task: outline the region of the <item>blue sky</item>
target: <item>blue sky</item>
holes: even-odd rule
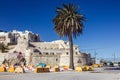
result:
[[[79,45],[80,51],[85,52],[91,53],[93,57],[95,52],[97,53],[97,57],[102,58],[106,58],[110,57],[112,58],[114,53],[116,56],[116,57],[120,58],[120,35],[119,37],[120,31],[120,4],[119,6],[120,1],[118,0],[0,0],[0,28],[1,30],[10,31],[15,29],[20,31],[29,30],[40,35],[41,39],[45,41],[51,41],[60,39],[60,37],[59,37],[53,29],[54,26],[52,20],[55,16],[56,14],[55,9],[56,11],[56,7],[60,7],[62,3],[73,3],[80,6],[81,10],[78,12],[84,14],[87,19],[87,20],[84,24],[85,27],[82,35],[78,36],[75,40],[74,38],[74,44],[75,44]],[[67,38],[61,38],[62,39],[67,40]]]

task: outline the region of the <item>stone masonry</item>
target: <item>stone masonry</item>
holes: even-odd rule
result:
[[[26,60],[26,64],[35,64],[35,65],[39,63],[46,63],[48,65],[60,65],[60,66],[64,65],[68,66],[69,64],[69,45],[68,45],[69,43],[65,41],[61,40],[57,40],[50,42],[42,42],[41,43],[40,38],[38,34],[31,33],[33,32],[27,31],[23,32],[14,30],[15,31],[9,32],[0,32],[0,42],[5,44],[8,45],[9,49],[9,52],[4,54],[5,53],[0,53],[0,63],[1,65],[4,60],[5,59],[9,59],[14,57],[17,56],[17,55],[20,51]],[[89,64],[91,63],[91,59],[90,54],[85,53],[81,53],[79,50],[78,46],[76,45],[73,46],[74,50],[74,62],[75,66]]]

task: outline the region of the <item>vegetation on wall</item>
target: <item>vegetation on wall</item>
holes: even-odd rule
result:
[[[6,44],[0,43],[0,49],[2,53],[8,52],[9,49],[8,46],[4,45]]]

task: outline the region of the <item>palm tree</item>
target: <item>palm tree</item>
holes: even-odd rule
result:
[[[81,34],[82,34],[83,28],[83,23],[85,20],[85,19],[84,15],[83,15],[79,13],[78,12],[78,7],[72,4],[64,4],[61,6],[63,6],[62,8],[58,7],[57,8],[56,10],[57,14],[53,20],[54,25],[54,29],[60,37],[68,37],[69,41],[70,51],[70,61],[69,65],[70,69],[74,69],[73,52],[73,42],[72,38],[74,38],[72,37],[77,38],[75,37]]]

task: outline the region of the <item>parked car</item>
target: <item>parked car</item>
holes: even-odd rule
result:
[[[114,67],[114,66],[113,62],[110,62],[109,65],[110,67]]]
[[[118,62],[118,66],[120,67],[120,62]]]

